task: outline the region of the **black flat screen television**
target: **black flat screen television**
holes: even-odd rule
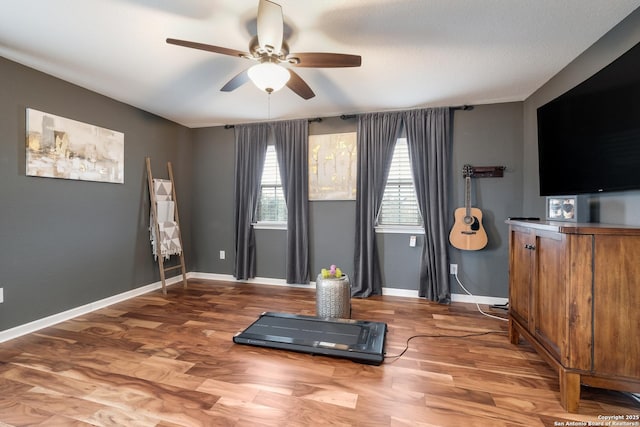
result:
[[[568,195],[640,189],[640,42],[623,55],[588,79],[564,94],[537,109],[540,196]]]

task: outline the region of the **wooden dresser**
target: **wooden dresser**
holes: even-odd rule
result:
[[[570,223],[546,221],[523,221],[507,220],[510,227],[509,240],[509,340],[517,345],[521,336],[528,341],[547,362],[558,371],[562,406],[569,412],[577,412],[580,398],[580,384],[635,393],[640,392],[640,227],[633,227],[586,223]]]

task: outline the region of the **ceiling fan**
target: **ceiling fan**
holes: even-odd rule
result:
[[[221,91],[230,92],[251,80],[261,89],[269,93],[278,90],[285,85],[298,95],[304,99],[311,99],[315,94],[303,79],[289,67],[325,68],[356,67],[361,66],[361,57],[357,55],[330,53],[307,52],[303,53],[290,53],[287,43],[283,40],[284,28],[284,22],[281,6],[269,0],[259,0],[257,19],[257,35],[251,39],[249,46],[249,53],[237,50],[206,44],[171,38],[166,39],[166,43],[252,60],[259,63],[236,75],[222,87]]]

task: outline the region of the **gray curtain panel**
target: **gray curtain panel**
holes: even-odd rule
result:
[[[308,212],[308,120],[292,120],[272,123],[274,138],[284,195],[287,207],[287,250],[286,279],[287,283],[305,284],[309,283],[310,277],[309,267]]]
[[[358,153],[356,211],[356,235],[352,295],[356,297],[367,297],[371,295],[378,295],[382,293],[382,282],[374,229],[380,208],[394,148],[400,133],[402,120],[402,113],[398,112],[390,113],[375,113],[363,114],[358,117],[357,132],[357,147]]]
[[[256,259],[255,236],[252,224],[255,218],[260,190],[260,184],[266,153],[269,131],[269,124],[262,124],[240,125],[235,125],[235,178],[234,189],[235,207],[234,211],[235,215],[235,255],[234,278],[244,280],[255,277],[256,271]]]
[[[450,108],[435,108],[407,111],[404,115],[409,152],[419,208],[424,222],[425,238],[422,253],[420,273],[419,295],[433,301],[444,303],[450,303],[450,293],[448,263],[448,198],[451,157]]]

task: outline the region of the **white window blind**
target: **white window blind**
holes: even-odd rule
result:
[[[381,206],[381,210],[378,217],[378,225],[393,225],[416,226],[422,225],[422,219],[418,208],[415,189],[412,175],[407,143],[406,138],[400,138],[396,143]]]
[[[280,176],[280,174],[274,145],[268,145],[261,181],[261,188],[258,206],[257,222],[287,222],[287,211]]]

